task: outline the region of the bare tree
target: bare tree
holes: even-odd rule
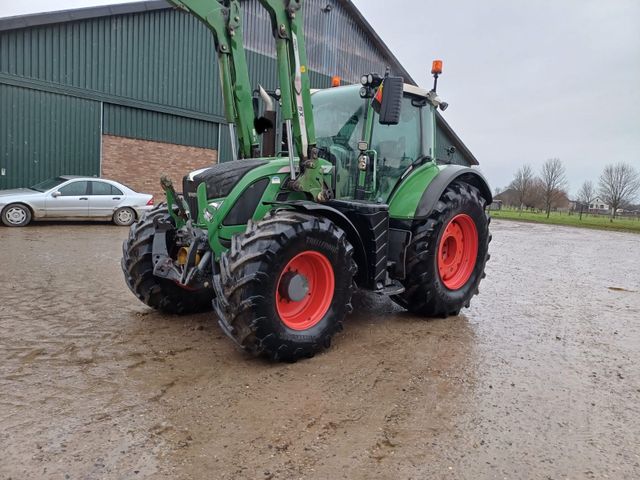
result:
[[[522,210],[526,200],[531,191],[533,185],[534,177],[533,171],[530,165],[522,165],[517,171],[514,176],[514,178],[510,185],[510,187],[516,194],[519,209]]]
[[[640,189],[640,177],[633,167],[625,163],[619,163],[614,165],[612,164],[606,166],[599,180],[599,190],[603,200],[608,203],[611,209],[612,219],[615,219],[618,208],[625,203],[633,200]]]
[[[527,207],[533,208],[539,211],[544,209],[544,187],[540,178],[534,177],[531,183],[531,186],[527,195],[525,199],[525,203]]]
[[[549,218],[551,209],[553,204],[561,195],[567,183],[566,178],[565,169],[559,157],[546,160],[542,167],[540,178],[542,185],[542,191],[545,209],[547,218]]]
[[[581,203],[580,212],[580,218],[581,220],[583,210],[583,206],[586,205],[588,212],[589,207],[596,197],[597,193],[594,185],[592,181],[586,179],[583,183],[578,192],[578,196],[577,200]]]

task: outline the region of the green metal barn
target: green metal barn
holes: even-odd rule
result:
[[[186,171],[230,158],[229,136],[224,121],[213,39],[209,31],[191,15],[173,8],[165,1],[152,1],[0,19],[0,189],[31,185],[49,177],[64,174],[104,176],[121,181],[138,190],[159,193],[158,179],[163,173],[179,179]],[[402,75],[407,83],[415,83],[350,0],[308,0],[304,5],[305,24],[312,88],[330,87],[331,76],[340,76],[344,84],[357,82],[361,74],[372,71],[383,72],[388,65],[394,74]],[[245,38],[251,81],[269,88],[276,88],[275,51],[267,16],[256,0],[243,1]],[[453,163],[477,164],[476,160],[447,124],[439,118],[439,158]]]

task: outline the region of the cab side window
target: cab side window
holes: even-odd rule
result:
[[[374,124],[372,146],[378,153],[378,167],[406,168],[421,155],[420,116],[420,108],[413,106],[410,98],[406,97],[403,100],[401,118],[398,125],[381,125],[376,121]]]
[[[59,189],[61,196],[77,196],[86,195],[87,191],[88,182],[84,181],[77,181],[66,185]]]

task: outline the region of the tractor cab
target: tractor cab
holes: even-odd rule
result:
[[[433,159],[435,148],[435,106],[429,102],[426,91],[409,85],[403,85],[403,93],[400,100],[398,123],[386,125],[380,122],[380,114],[376,111],[370,98],[361,96],[361,86],[352,85],[316,91],[311,96],[315,121],[317,144],[335,166],[335,185],[334,194],[336,199],[355,199],[388,204],[391,196],[401,179],[413,169]]]

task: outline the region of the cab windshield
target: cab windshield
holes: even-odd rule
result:
[[[316,137],[318,147],[326,149],[335,159],[337,172],[336,185],[336,198],[346,198],[354,196],[357,178],[358,143],[361,139],[363,131],[366,104],[359,94],[360,87],[356,85],[318,91],[311,96],[312,100]]]
[[[319,91],[312,95],[312,102],[317,141],[320,147],[329,147],[336,144],[348,149],[357,150],[357,144],[362,134],[365,109],[365,103],[359,95],[359,91],[357,87],[350,86]]]

